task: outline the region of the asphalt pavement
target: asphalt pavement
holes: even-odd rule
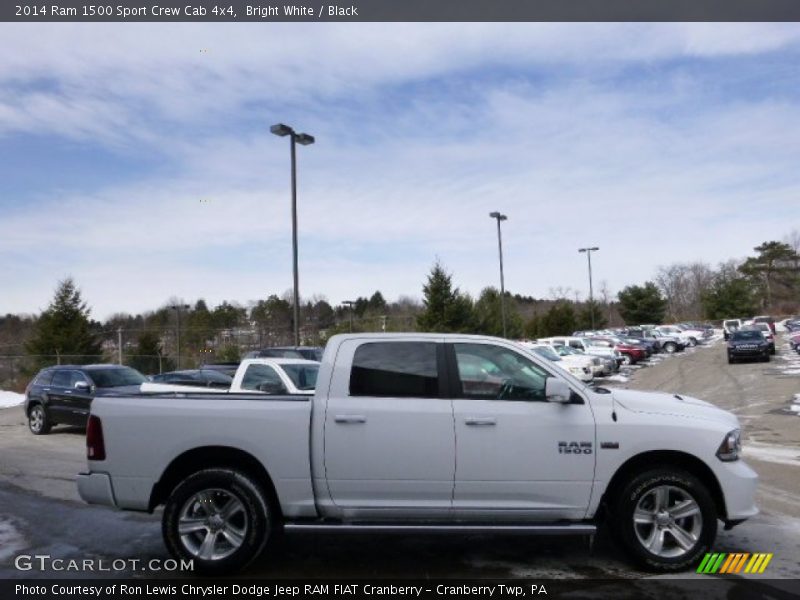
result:
[[[190,574],[156,571],[140,564],[168,559],[160,534],[160,513],[149,515],[86,505],[77,497],[74,475],[86,467],[83,431],[57,426],[49,436],[34,436],[28,431],[21,406],[0,410],[0,578],[63,577],[182,577]],[[800,374],[787,373],[788,349],[779,344],[779,356],[769,363],[727,365],[724,343],[718,342],[673,356],[654,359],[651,364],[627,371],[629,380],[607,384],[634,389],[652,389],[697,396],[737,413],[745,428],[745,457],[761,477],[759,500],[762,514],[727,532],[720,527],[715,552],[774,552],[769,578],[800,578],[800,417],[788,409],[794,394],[800,393]],[[594,538],[473,536],[287,535],[273,542],[263,557],[245,574],[249,577],[286,578],[342,577],[347,578],[633,578],[651,576],[634,569],[603,533]],[[21,570],[14,566],[18,556],[44,554],[67,560],[93,558],[108,566],[115,558],[139,559],[137,566],[101,572],[77,572]],[[682,577],[703,577],[689,573]]]

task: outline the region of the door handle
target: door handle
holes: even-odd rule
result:
[[[471,426],[492,426],[496,425],[496,419],[492,417],[481,418],[475,417],[470,417],[465,419],[465,424]]]
[[[349,424],[357,424],[366,422],[366,416],[360,415],[335,415],[334,419],[336,423]]]

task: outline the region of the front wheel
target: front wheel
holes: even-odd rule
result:
[[[691,347],[693,347],[697,346],[698,343],[696,338],[692,337],[690,337],[688,341],[688,345]]]
[[[667,342],[663,347],[664,351],[669,354],[675,353],[677,350],[677,346],[676,344],[672,342]]]
[[[683,570],[697,562],[710,548],[716,536],[717,514],[714,503],[706,486],[692,474],[672,468],[658,468],[643,473],[633,478],[625,487],[617,499],[614,511],[614,526],[623,545],[630,555],[645,568],[656,571],[669,572]]]
[[[52,424],[46,410],[42,405],[37,403],[30,408],[28,416],[28,423],[30,431],[35,435],[42,435],[47,434],[51,431]]]
[[[623,355],[622,360],[622,364],[627,366],[632,364],[632,360],[630,356],[628,355]]]
[[[222,468],[215,468],[196,472],[188,477],[177,486],[167,501],[162,520],[162,531],[165,542],[171,554],[178,559],[193,560],[195,572],[211,575],[230,573],[243,569],[261,553],[274,527],[268,503],[262,489],[250,476],[234,470]]]

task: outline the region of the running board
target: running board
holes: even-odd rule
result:
[[[593,524],[563,524],[520,525],[500,524],[496,525],[448,524],[340,524],[318,523],[286,523],[283,527],[286,532],[345,533],[372,533],[385,534],[400,533],[423,534],[503,534],[526,535],[594,535],[598,528]]]

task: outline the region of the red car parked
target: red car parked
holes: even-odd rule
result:
[[[612,338],[600,337],[596,337],[589,340],[592,345],[604,347],[612,347],[619,351],[623,357],[623,364],[631,365],[647,358],[646,350],[640,347],[618,341]]]

